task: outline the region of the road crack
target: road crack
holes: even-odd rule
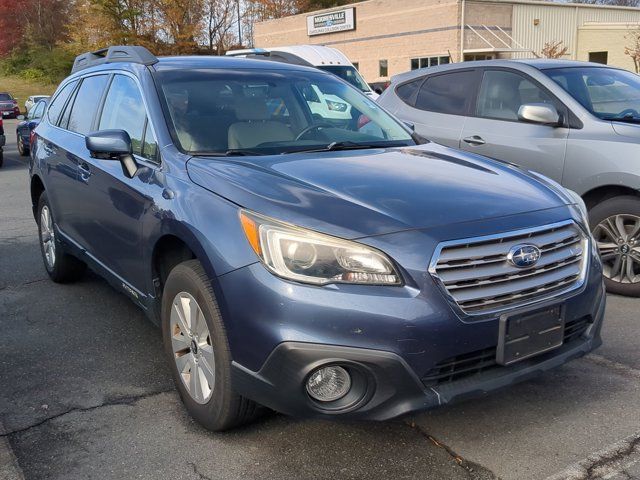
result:
[[[635,454],[640,454],[640,432],[618,442],[592,455],[581,461],[570,466],[563,471],[548,477],[547,480],[599,480],[607,478],[613,474],[617,474],[624,475],[628,465],[624,464],[624,459],[629,456]]]
[[[480,479],[500,479],[491,470],[479,464],[467,460],[457,453],[450,447],[437,439],[424,430],[414,422],[410,421],[405,421],[405,424],[417,432],[422,436],[427,439],[437,447],[443,449],[452,459],[452,460],[466,471],[468,478],[473,480]]]
[[[200,480],[213,480],[209,477],[200,472],[196,464],[192,462],[187,463],[192,469],[194,473],[197,477]]]
[[[598,471],[610,465],[615,464],[624,458],[632,454],[640,444],[640,435],[638,435],[616,448],[611,452],[606,453],[589,465],[586,469],[584,480],[593,480],[603,477]]]
[[[0,434],[0,438],[4,437],[8,437],[28,431],[32,429],[37,428],[47,423],[67,415],[78,412],[82,413],[97,410],[106,407],[111,406],[126,405],[130,406],[141,400],[162,394],[171,392],[176,390],[173,388],[161,390],[137,396],[126,396],[108,400],[98,405],[86,407],[75,407],[55,415],[43,419],[31,425]]]

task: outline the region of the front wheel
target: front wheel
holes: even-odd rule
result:
[[[598,247],[603,264],[603,270],[607,291],[617,294],[636,297],[640,297],[640,198],[633,196],[622,196],[608,199],[598,204],[592,208],[589,215],[593,235]]]
[[[225,329],[211,284],[199,260],[189,260],[178,265],[171,270],[164,286],[161,317],[165,352],[169,359],[175,385],[187,410],[196,421],[209,430],[218,431],[226,430],[251,421],[259,414],[259,406],[235,392],[231,384],[231,355]]]

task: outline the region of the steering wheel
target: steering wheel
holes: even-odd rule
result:
[[[640,118],[640,113],[636,110],[632,108],[628,108],[619,113],[618,116],[621,118],[629,117],[629,116],[633,118]]]
[[[334,126],[329,123],[325,122],[321,122],[323,123],[319,123],[311,125],[305,128],[296,136],[295,141],[298,141],[308,133],[314,130],[326,127],[331,128]]]

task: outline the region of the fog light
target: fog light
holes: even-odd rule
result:
[[[337,400],[343,397],[349,392],[351,385],[351,378],[348,372],[343,368],[339,366],[322,367],[314,371],[308,378],[306,388],[309,395],[314,399],[323,402],[329,402]]]

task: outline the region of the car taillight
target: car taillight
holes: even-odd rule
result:
[[[29,143],[30,149],[33,145],[35,140],[36,135],[35,130],[31,130],[30,133],[29,139]]]

